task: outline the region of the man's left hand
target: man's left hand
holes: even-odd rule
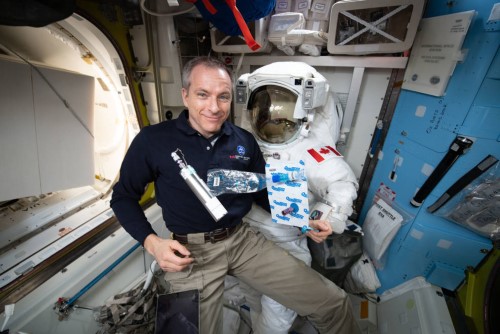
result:
[[[309,225],[312,229],[305,234],[317,243],[320,243],[324,241],[331,234],[333,233],[332,228],[329,222],[325,220],[310,220]]]

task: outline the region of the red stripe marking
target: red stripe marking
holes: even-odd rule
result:
[[[340,156],[342,155],[334,148],[330,146],[326,146],[328,149],[332,151],[335,155]]]
[[[312,157],[318,162],[322,162],[324,159],[317,151],[313,149],[310,149],[306,151],[310,154],[311,154]]]

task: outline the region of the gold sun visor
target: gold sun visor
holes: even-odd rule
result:
[[[265,85],[253,91],[249,99],[248,106],[251,124],[255,134],[263,141],[269,143],[278,144],[287,142],[294,138],[299,132],[302,121],[293,118],[295,108],[297,101],[297,97],[296,93],[277,85]]]

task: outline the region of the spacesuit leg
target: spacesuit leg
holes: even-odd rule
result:
[[[297,315],[295,311],[287,308],[270,298],[264,295],[261,300],[262,307],[262,311],[257,319],[257,322],[252,324],[252,328],[256,334],[264,334],[268,333],[279,334],[287,334],[293,323]]]

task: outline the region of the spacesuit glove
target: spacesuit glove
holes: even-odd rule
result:
[[[345,230],[347,217],[346,216],[344,220],[343,217],[335,217],[338,216],[344,216],[346,215],[338,214],[331,214],[327,217],[327,221],[330,223],[333,233],[340,234]]]
[[[337,206],[337,210],[329,204],[321,202],[317,202],[313,207],[310,217],[312,219],[324,219],[330,224],[332,232],[338,234],[342,234],[346,226],[346,222],[348,218],[346,214],[341,212]]]

